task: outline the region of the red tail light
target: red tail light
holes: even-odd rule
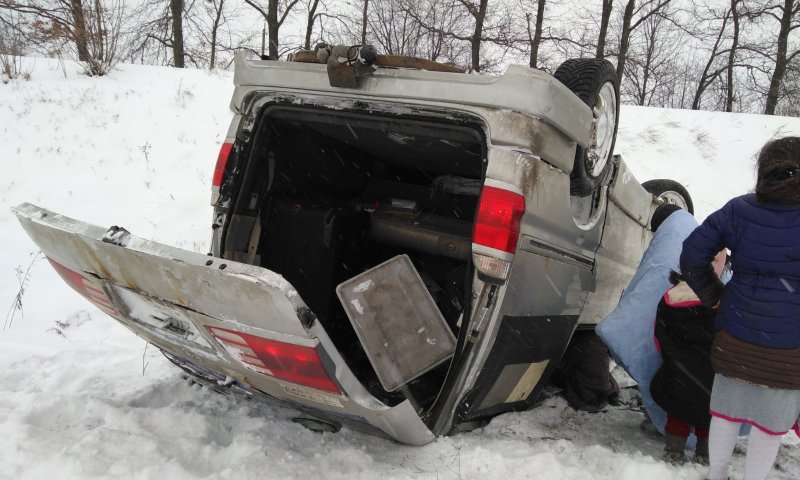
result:
[[[120,315],[109,298],[104,292],[102,287],[99,283],[68,268],[53,260],[48,258],[48,260],[62,279],[72,288],[103,311],[113,316]]]
[[[221,185],[225,168],[232,149],[233,145],[232,143],[223,143],[220,150],[214,171],[212,182],[212,186],[217,187]]]
[[[521,194],[492,186],[484,186],[481,194],[473,236],[473,243],[510,253],[515,253],[520,229],[520,222],[525,210],[525,203],[524,198]]]
[[[231,355],[238,360],[248,369],[292,383],[298,384],[334,393],[341,393],[340,389],[328,374],[321,360],[316,348],[299,345],[263,338],[248,334],[215,327],[206,326],[210,332]]]

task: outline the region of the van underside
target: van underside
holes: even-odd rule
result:
[[[451,115],[441,118],[402,116],[398,114],[273,104],[262,107],[246,140],[236,140],[240,184],[230,188],[232,203],[223,233],[224,258],[257,265],[279,273],[290,282],[323,326],[355,375],[374,396],[392,406],[409,397],[421,410],[432,406],[447,372],[447,361],[413,381],[396,394],[383,389],[335,292],[337,285],[399,254],[408,255],[455,336],[472,289],[471,246],[472,226],[485,170],[486,146],[483,129],[477,121]]]

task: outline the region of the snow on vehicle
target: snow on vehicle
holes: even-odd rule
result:
[[[220,152],[212,184],[212,251],[206,256],[141,239],[123,229],[95,227],[26,203],[14,209],[22,224],[69,286],[157,348],[195,379],[218,389],[274,400],[304,411],[303,423],[334,430],[344,425],[418,445],[505,412],[532,406],[578,328],[591,328],[613,309],[651,237],[647,224],[659,202],[680,200],[672,183],[668,196],[659,191],[662,182],[644,189],[613,150],[618,118],[617,83],[610,63],[597,59],[567,60],[555,74],[513,65],[501,76],[467,75],[441,64],[380,56],[366,48],[326,47],[290,62],[263,60],[246,53],[236,56],[231,126]]]

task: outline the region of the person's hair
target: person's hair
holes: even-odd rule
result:
[[[770,203],[782,203],[787,204],[800,203],[800,137],[794,136],[789,136],[770,141],[764,145],[758,155],[757,166],[758,173],[756,188],[756,195],[759,201]]]
[[[683,281],[684,279],[681,273],[678,272],[674,270],[670,270],[669,275],[669,281],[672,285],[676,285]]]

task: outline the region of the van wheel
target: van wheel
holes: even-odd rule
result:
[[[605,59],[570,59],[561,64],[553,76],[567,87],[592,109],[593,119],[591,144],[585,148],[578,145],[571,177],[570,194],[577,196],[588,196],[607,179],[609,173],[618,124],[618,82],[613,65]]]
[[[678,182],[670,179],[654,179],[642,183],[643,188],[655,196],[659,200],[664,203],[674,204],[694,215],[694,209],[692,200],[686,188]]]

